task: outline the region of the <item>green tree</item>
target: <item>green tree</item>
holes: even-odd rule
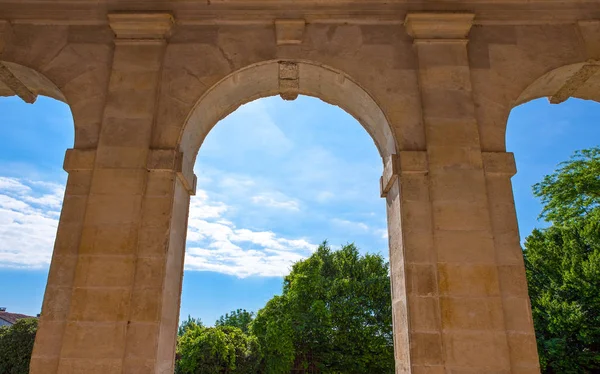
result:
[[[205,327],[198,325],[192,325],[178,338],[177,353],[178,358],[176,369],[177,374],[220,374],[224,373],[257,374],[262,357],[256,337],[246,335],[239,329],[235,327]]]
[[[600,368],[600,284],[600,147],[577,152],[569,161],[560,164],[556,172],[545,177],[542,182],[534,185],[534,194],[541,199],[543,206],[541,217],[547,220],[550,226],[544,229],[536,229],[526,238],[524,256],[541,367],[544,373],[576,374],[598,372]]]
[[[180,325],[178,329],[178,336],[180,336],[184,335],[187,330],[194,328],[198,326],[203,328],[203,325],[200,319],[201,318],[194,318],[188,315],[188,316],[187,320],[183,321]]]
[[[29,366],[38,324],[37,318],[26,318],[18,320],[13,326],[0,327],[0,373],[7,374],[27,374],[29,371]]]
[[[252,321],[254,317],[254,313],[248,311],[244,309],[238,309],[222,316],[216,321],[215,326],[227,326],[236,327],[242,330],[242,332],[247,333],[249,332],[249,326]]]
[[[296,352],[294,347],[292,323],[291,316],[287,308],[287,299],[282,296],[276,296],[267,302],[266,306],[258,312],[256,317],[250,327],[253,334],[257,337],[264,356],[261,371],[266,374],[288,374],[293,366]]]
[[[252,328],[264,348],[265,374],[288,374],[295,358],[297,364],[307,367],[315,367],[323,373],[394,373],[390,283],[387,264],[380,255],[361,255],[353,244],[344,245],[339,251],[332,251],[327,243],[323,243],[312,256],[295,264],[291,272],[284,280],[283,295],[272,300],[258,314]],[[276,341],[281,344],[274,348]]]

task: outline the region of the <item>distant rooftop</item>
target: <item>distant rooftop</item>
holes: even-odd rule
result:
[[[23,314],[15,313],[11,313],[7,312],[5,307],[0,307],[0,320],[1,320],[7,323],[0,323],[0,326],[4,325],[9,324],[11,325],[15,323],[19,320],[25,318],[35,318],[35,317]]]

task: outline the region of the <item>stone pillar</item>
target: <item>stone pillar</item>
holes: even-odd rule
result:
[[[384,173],[381,180],[382,196],[386,198],[388,220],[394,339],[396,370],[397,374],[417,372],[412,369],[423,365],[430,367],[440,366],[441,340],[439,300],[437,286],[435,254],[433,250],[431,207],[429,199],[427,154],[423,151],[402,151],[397,155],[393,155],[385,162]]]
[[[512,373],[539,373],[539,362],[535,335],[527,286],[522,249],[520,243],[512,186],[510,178],[516,173],[516,168],[513,154],[502,152],[483,152],[483,161],[495,249],[506,331],[509,345]]]
[[[189,194],[193,192],[194,175],[183,170],[182,155],[175,150],[157,150],[150,147],[166,39],[173,20],[169,14],[117,14],[109,16],[110,24],[116,35],[112,67],[99,140],[96,149],[68,151],[64,167],[70,174],[37,338],[30,373],[34,374],[97,373],[172,373],[180,295]]]
[[[514,206],[511,200],[496,196],[493,188],[510,190],[510,182],[499,182],[496,174],[486,173],[485,161],[490,157],[481,148],[470,77],[470,69],[466,46],[473,18],[472,14],[423,13],[407,15],[405,25],[408,33],[413,37],[419,64],[419,81],[427,146],[426,151],[398,155],[396,170],[398,174],[405,274],[410,352],[410,373],[445,373],[449,372],[474,373],[521,373],[540,372],[532,363],[537,361],[537,352],[529,346],[530,329],[513,339],[510,332],[518,319],[520,326],[531,320],[529,306],[517,309],[507,303],[516,298],[523,302],[524,273],[522,266],[503,267],[503,244],[510,235],[510,245],[518,245],[518,233],[505,231],[503,223],[515,219],[506,208]],[[518,344],[527,348],[516,351],[512,343],[521,338]],[[405,177],[405,172],[421,170],[420,174]],[[512,256],[519,255],[512,246]]]

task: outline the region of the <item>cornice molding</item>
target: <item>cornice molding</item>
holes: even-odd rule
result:
[[[108,15],[109,24],[115,34],[117,39],[132,40],[157,40],[164,39],[169,36],[172,27],[174,22],[172,15],[169,13],[113,13]]]
[[[405,27],[408,34],[416,40],[420,39],[433,40],[441,39],[448,40],[463,40],[467,38],[474,21],[475,15],[472,13],[431,13],[407,13],[405,20]]]

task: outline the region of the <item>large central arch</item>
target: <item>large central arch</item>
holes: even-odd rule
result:
[[[370,94],[345,73],[330,67],[309,61],[272,60],[259,63],[243,68],[228,75],[208,90],[197,103],[186,119],[179,143],[180,149],[186,157],[186,161],[191,166],[194,162],[199,149],[211,129],[222,119],[245,103],[261,98],[280,94],[289,99],[296,95],[301,94],[316,97],[326,102],[340,107],[357,119],[371,136],[384,162],[396,153],[396,141],[386,116]]]

